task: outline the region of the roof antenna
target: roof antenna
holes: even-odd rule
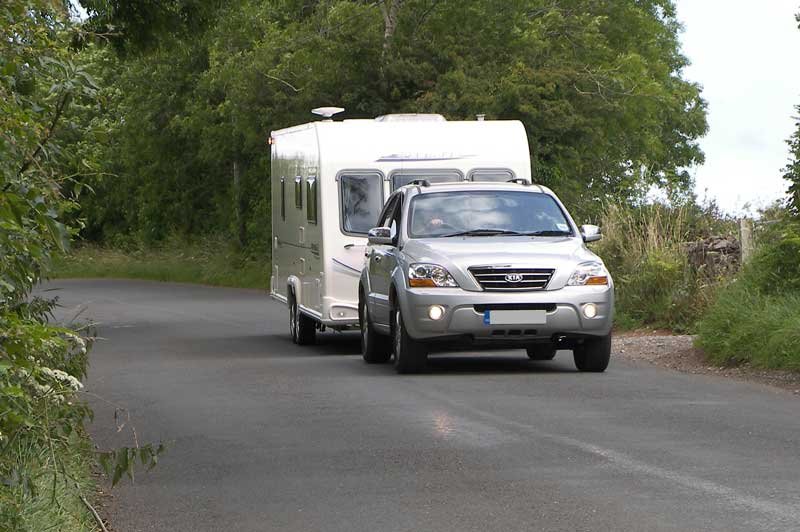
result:
[[[344,112],[345,110],[344,108],[336,107],[320,107],[318,108],[312,109],[312,113],[319,116],[323,117],[327,121],[332,121],[332,117],[337,114]]]

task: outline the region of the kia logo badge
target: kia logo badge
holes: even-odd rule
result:
[[[505,275],[505,280],[510,283],[518,283],[523,281],[523,275],[521,274],[515,273],[513,274],[509,274]]]

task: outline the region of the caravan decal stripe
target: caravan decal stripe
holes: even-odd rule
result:
[[[332,261],[337,264],[349,270],[350,271],[354,272],[359,275],[361,274],[361,270],[359,270],[340,261],[334,258],[333,257]]]

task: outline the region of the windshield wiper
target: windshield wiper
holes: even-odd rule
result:
[[[545,230],[541,231],[522,233],[527,236],[570,236],[573,234],[569,231],[555,230]]]
[[[507,235],[521,235],[525,234],[515,231],[499,229],[475,229],[473,230],[465,231],[442,235],[444,237],[469,236],[484,236]]]

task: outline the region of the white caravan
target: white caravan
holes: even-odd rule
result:
[[[518,121],[446,121],[441,115],[389,115],[372,119],[333,121],[329,118],[341,110],[335,107],[313,110],[327,119],[271,132],[272,257],[271,296],[290,305],[290,328],[294,342],[304,344],[314,342],[316,331],[328,327],[339,330],[358,326],[358,284],[363,265],[368,231],[375,226],[385,200],[393,190],[417,180],[426,180],[430,183],[468,180],[485,181],[531,180],[529,146],[523,125]]]

